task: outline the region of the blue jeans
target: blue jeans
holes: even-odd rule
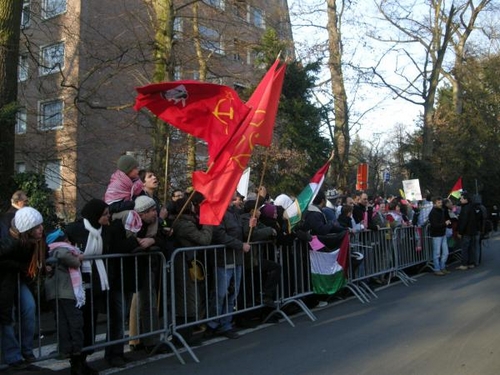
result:
[[[209,306],[209,316],[219,316],[225,314],[230,314],[234,312],[235,302],[240,286],[242,274],[242,265],[237,265],[232,268],[217,267],[216,292],[212,294],[211,300]],[[219,328],[218,329],[223,332],[232,329],[232,314],[213,321],[208,322],[208,326],[213,329]],[[228,290],[232,277],[234,280],[234,290],[230,294]]]
[[[26,284],[21,281],[19,292],[20,322],[19,322],[21,330],[20,345],[14,325],[15,324],[5,325],[2,326],[2,354],[5,363],[10,364],[14,363],[23,359],[23,356],[29,355],[33,355],[33,345],[35,329],[35,317],[36,309],[34,297]],[[16,305],[14,311],[18,310]],[[17,313],[14,317],[17,318]]]
[[[448,258],[449,252],[446,235],[439,237],[432,237],[433,255],[433,259],[434,271],[438,271],[442,270],[446,268],[446,263]]]

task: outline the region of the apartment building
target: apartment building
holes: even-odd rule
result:
[[[60,216],[70,220],[90,197],[102,197],[117,160],[123,153],[131,153],[137,156],[144,167],[148,165],[153,147],[151,134],[154,128],[146,115],[134,112],[135,88],[153,82],[154,69],[155,23],[157,11],[153,6],[169,3],[165,0],[124,0],[102,1],[76,0],[24,0],[18,81],[20,109],[17,116],[16,131],[16,168],[18,172],[34,170],[44,173],[48,184],[54,191],[56,207]],[[256,67],[254,48],[267,28],[274,28],[283,40],[292,43],[287,0],[200,0],[196,2],[185,0],[173,0],[174,38],[173,47],[174,79],[200,79],[200,59],[206,63],[206,80],[235,87],[250,87],[260,78],[263,72]],[[197,54],[194,44],[194,25],[198,29],[203,54]],[[179,145],[170,152],[172,157],[183,158],[183,148]]]

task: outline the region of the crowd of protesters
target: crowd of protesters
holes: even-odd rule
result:
[[[140,252],[161,252],[167,260],[176,248],[216,244],[225,246],[225,251],[218,259],[224,263],[214,264],[215,282],[205,307],[212,317],[232,311],[237,303],[243,275],[243,258],[251,249],[250,242],[271,240],[281,245],[289,244],[300,234],[315,235],[329,250],[338,247],[343,234],[415,225],[428,226],[433,246],[433,273],[438,276],[448,275],[447,262],[449,250],[461,241],[462,263],[456,269],[465,271],[479,266],[481,237],[487,234],[487,219],[491,219],[495,232],[498,225],[498,210],[495,205],[488,216],[481,203],[464,191],[458,205],[448,198],[427,196],[420,202],[410,202],[400,196],[370,197],[365,193],[329,196],[322,191],[318,192],[295,231],[291,232],[285,211],[294,199],[282,193],[273,200],[263,186],[246,197],[236,192],[219,226],[200,225],[198,217],[203,196],[176,188],[164,206],[157,197],[158,179],[152,170],[140,170],[136,159],[126,154],[119,159],[103,199],[92,199],[82,208],[80,219],[48,233],[44,232],[42,215],[35,209],[28,206],[28,196],[20,190],[12,195],[12,207],[0,217],[0,314],[2,363],[13,369],[31,369],[36,359],[33,350],[36,308],[32,287],[41,277],[45,282],[46,296],[58,318],[59,359],[70,359],[71,375],[94,375],[98,372],[87,363],[87,356],[92,352],[83,350],[94,343],[100,304],[107,300],[109,307],[109,340],[124,339],[125,318],[129,317],[130,336],[159,327],[157,290],[159,270],[147,262],[128,262],[88,260],[88,256],[107,254],[132,254]],[[187,263],[179,256],[174,264],[177,284],[184,287],[175,290],[176,305],[186,306],[178,320],[193,321],[201,314],[201,307],[194,298],[196,280],[189,277],[192,258]],[[280,272],[280,265],[268,259],[261,261],[260,271],[264,273],[262,303],[272,307]],[[234,328],[233,316],[209,321],[205,328],[205,336],[221,335],[233,339],[240,337]],[[129,342],[130,348],[150,354],[169,351],[157,335]],[[105,347],[105,358],[110,366],[120,367],[126,364],[123,343]],[[187,342],[194,343],[193,329],[189,328],[181,332]],[[19,338],[14,329],[17,318],[22,328]]]

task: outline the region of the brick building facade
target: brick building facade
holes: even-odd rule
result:
[[[168,1],[122,0],[104,1],[74,0],[24,0],[19,68],[19,101],[21,108],[18,113],[16,128],[16,168],[18,172],[34,170],[44,173],[48,184],[54,191],[56,207],[60,216],[68,220],[74,218],[78,209],[91,197],[102,197],[118,157],[125,152],[134,153],[145,167],[151,155],[152,142],[151,135],[152,127],[146,116],[136,113],[132,108],[135,97],[135,88],[152,82],[154,73],[153,54],[155,32],[151,21],[156,15],[151,3],[168,3]],[[256,67],[253,49],[268,26],[274,28],[283,40],[292,43],[287,0],[200,0],[197,4],[197,18],[193,12],[194,2],[185,0],[172,0],[175,13],[173,53],[174,59],[174,79],[200,79],[199,61],[193,44],[193,25],[196,18],[201,41],[203,59],[207,64],[207,80],[235,87],[248,87],[256,83],[263,72]]]

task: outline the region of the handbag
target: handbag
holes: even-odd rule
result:
[[[190,261],[189,272],[190,279],[194,282],[199,281],[203,281],[205,278],[205,271],[203,263],[198,260],[194,259]]]

